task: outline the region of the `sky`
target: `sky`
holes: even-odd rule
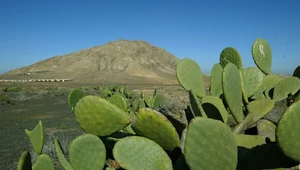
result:
[[[300,0],[294,0],[210,0],[204,1],[194,0],[85,0],[0,0],[0,74],[10,70],[33,64],[37,62],[54,56],[66,54],[90,47],[102,45],[119,39],[136,40],[144,40],[155,46],[165,49],[180,59],[191,58],[199,64],[203,72],[209,74],[213,65],[219,62],[219,57],[222,50],[227,47],[235,47],[242,57],[244,67],[255,67],[252,57],[251,50],[252,43],[258,38],[263,38],[268,41],[272,49],[272,72],[280,74],[292,74],[294,70],[300,63]]]

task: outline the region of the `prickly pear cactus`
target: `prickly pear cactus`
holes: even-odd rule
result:
[[[61,165],[65,170],[73,170],[73,168],[71,164],[69,163],[64,154],[61,148],[61,146],[59,140],[56,138],[54,141],[55,148],[56,154]]]
[[[294,71],[293,76],[296,77],[300,78],[300,64]]]
[[[251,98],[253,99],[257,99],[266,98],[271,99],[271,97],[269,93],[271,89],[273,89],[278,82],[282,79],[279,75],[275,74],[269,74],[265,76],[262,83],[260,87],[257,91]],[[262,95],[264,96],[261,96]]]
[[[245,94],[247,98],[251,97],[253,95],[257,92],[263,81],[264,77],[264,73],[262,72],[257,68],[253,67],[250,67],[243,70],[243,83],[245,90]]]
[[[253,114],[253,118],[252,123],[254,123],[256,122],[265,116],[272,110],[275,105],[275,102],[273,100],[267,99],[257,99],[259,100],[255,100],[249,103],[248,108],[249,112]]]
[[[173,170],[172,164],[171,160],[165,151],[155,142],[151,140],[144,137],[134,136],[130,136],[132,137],[127,137],[118,141],[115,145],[113,151],[113,155],[122,168],[130,170],[141,170],[139,169],[148,170]]]
[[[299,125],[300,119],[300,102],[295,102],[287,108],[285,112],[283,114],[278,124],[276,131],[276,137],[279,144],[285,154],[293,159],[298,162],[300,162],[300,147],[299,143],[300,139],[300,131],[298,130],[300,127],[300,123]]]
[[[263,119],[262,119],[257,122],[257,126],[258,134],[265,137],[270,139],[272,142],[276,142],[275,133],[276,129],[276,125],[271,122],[271,121]]]
[[[188,91],[191,90],[193,90],[195,94],[199,97],[202,97],[206,95],[204,85],[203,76],[202,71],[198,64],[194,61],[188,58],[186,58],[181,60],[180,60],[176,67],[176,72],[177,78],[182,87]]]
[[[76,104],[75,111],[76,120],[81,128],[86,132],[99,136],[106,136],[118,131],[122,129],[130,123],[130,118],[129,114],[125,112],[116,106],[112,104],[108,101],[100,97],[94,96],[85,96]]]
[[[213,96],[204,96],[202,100],[202,106],[206,113],[209,118],[215,118],[216,120],[217,116],[219,119],[217,120],[222,120],[226,125],[228,121],[228,113],[221,99],[217,97]],[[212,109],[210,108],[215,108],[218,110]]]
[[[274,89],[274,93],[273,100],[276,101],[282,100],[288,97],[289,94],[293,95],[297,92],[299,91],[300,87],[300,79],[297,77],[286,77],[288,78],[281,79],[276,85]]]
[[[24,151],[21,156],[18,163],[18,167],[17,170],[30,170],[32,169],[31,156],[29,151]]]
[[[241,79],[240,77],[238,68],[233,64],[232,63],[228,63],[225,67],[224,69],[223,76],[223,89],[225,98],[229,108],[232,114],[237,122],[240,123],[243,121],[244,117],[242,107],[243,103],[242,102],[242,90]]]
[[[55,170],[55,167],[52,159],[49,155],[45,154],[42,154],[38,156],[37,159],[36,163],[33,165],[32,170]]]
[[[228,48],[223,49],[220,55],[220,63],[224,68],[228,63],[229,62],[235,65],[239,69],[243,69],[243,66],[241,57],[239,53],[235,48],[231,47],[226,47]],[[227,62],[225,62],[225,64],[221,61],[225,61],[223,60],[229,61]]]
[[[90,134],[85,134],[80,136],[73,140],[70,146],[69,150],[70,162],[74,170],[80,170],[85,169],[94,170],[103,169],[105,164],[106,156],[106,150],[104,145],[102,141],[97,136]]]
[[[269,74],[271,73],[272,59],[272,54],[271,49],[267,41],[261,38],[259,38],[255,40],[255,41],[252,45],[252,56],[255,62],[255,63],[259,69],[263,71],[265,74]]]
[[[32,131],[25,129],[25,132],[29,138],[31,142],[33,148],[36,154],[39,155],[41,154],[43,149],[44,143],[44,129],[42,123],[42,121],[39,121],[39,122],[36,126]]]
[[[132,127],[136,133],[140,135],[148,138],[154,141],[167,150],[172,150],[176,147],[180,147],[180,139],[178,134],[175,128],[169,120],[162,114],[161,113],[151,109],[147,108],[142,108],[138,110],[138,111],[135,122],[134,122]]]
[[[187,133],[184,151],[184,155],[187,163],[191,170],[207,169],[208,170],[220,169],[225,170],[234,170],[237,165],[237,144],[233,135],[229,127],[225,124],[218,120],[210,119],[211,118],[195,117],[190,123],[188,128]]]
[[[112,96],[108,99],[109,102],[115,105],[121,109],[126,112],[128,111],[128,105],[126,100],[122,95],[116,94]]]
[[[222,84],[222,79],[223,67],[218,63],[214,65],[211,71],[210,84],[210,92],[212,96],[214,96],[218,97],[223,93]]]
[[[74,109],[76,104],[80,99],[86,95],[84,92],[78,89],[74,89],[76,90],[73,90],[69,93],[68,98],[68,105],[72,112],[74,112]]]

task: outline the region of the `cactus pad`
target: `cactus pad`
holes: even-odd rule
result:
[[[196,95],[193,90],[190,90],[189,93],[189,97],[192,109],[193,112],[195,116],[198,116],[207,117],[206,113],[205,113],[204,109],[203,109],[198,97]]]
[[[243,83],[245,91],[245,94],[248,99],[250,97],[257,92],[263,81],[264,77],[264,73],[259,70],[258,68],[252,67],[250,67],[243,70]]]
[[[56,154],[61,165],[64,169],[69,170],[73,170],[73,168],[66,158],[65,157],[65,156],[61,148],[61,146],[58,139],[56,137],[54,141],[54,142]]]
[[[276,85],[274,89],[274,91],[273,100],[276,101],[282,100],[288,97],[289,94],[294,95],[300,88],[300,79],[297,77],[286,77],[288,78],[281,79]]]
[[[142,108],[138,110],[138,111],[135,122],[133,123],[132,127],[136,133],[142,136],[144,136],[154,141],[167,150],[172,150],[177,147],[180,147],[180,139],[178,134],[175,128],[169,120],[162,114],[152,109],[146,108]]]
[[[70,162],[74,169],[74,170],[78,170],[87,169],[92,170],[103,169],[105,164],[106,156],[106,149],[101,139],[100,140],[97,136],[90,134],[85,134],[80,136],[79,136],[73,140],[70,146],[69,150]]]
[[[275,105],[275,102],[273,100],[269,99],[257,99],[259,100],[255,100],[249,103],[248,108],[249,112],[253,113],[253,117],[254,116],[252,121],[253,123],[257,122],[257,121],[265,116],[272,110]]]
[[[238,69],[234,64],[230,63],[225,66],[223,74],[223,90],[226,101],[231,112],[237,122],[240,123],[243,121],[244,117],[242,109],[242,104],[243,106],[242,99],[242,87],[241,82],[240,73]]]
[[[220,55],[220,63],[223,64],[224,64],[223,60],[228,61],[233,64],[237,66],[238,69],[242,69],[243,67],[242,61],[241,57],[239,53],[235,48],[231,47],[226,47],[228,48],[223,49]],[[222,65],[224,68],[228,63],[229,62],[225,62],[226,65]]]
[[[298,162],[300,162],[300,147],[299,143],[300,139],[300,132],[299,130],[300,126],[299,121],[300,123],[300,102],[296,102],[294,103],[288,107],[281,117],[278,124],[276,131],[276,135],[277,141],[285,154],[293,159]]]
[[[191,90],[193,90],[195,94],[199,97],[202,97],[206,95],[205,92],[203,77],[202,71],[198,64],[194,61],[190,59],[186,58],[181,60],[180,60],[176,67],[176,75],[178,80],[182,87],[188,91]]]
[[[248,135],[242,134],[238,134],[234,136],[236,137],[235,138],[238,146],[250,149],[257,146],[261,145],[266,144],[266,141],[264,136],[256,135]]]
[[[160,94],[157,94],[153,96],[153,108],[157,108],[162,104],[166,101],[165,100],[164,96]]]
[[[100,97],[94,96],[85,96],[76,104],[75,109],[75,113],[76,119],[79,125],[85,132],[93,134],[99,136],[106,136],[120,130],[126,126],[130,123],[130,118],[129,114],[125,112],[116,106],[112,104],[108,101]]]
[[[115,94],[111,96],[108,100],[109,102],[115,105],[121,109],[126,112],[128,111],[128,107],[126,99],[121,95],[119,94]]]
[[[191,170],[197,170],[201,169],[214,170],[220,169],[225,170],[232,170],[236,168],[237,164],[237,144],[233,135],[229,127],[225,124],[218,120],[210,119],[211,118],[195,117],[190,123],[188,128],[187,133],[184,150],[185,150],[184,154],[186,161],[189,166]]]
[[[277,141],[276,140],[275,135],[276,128],[276,125],[271,122],[271,121],[263,119],[262,119],[257,122],[257,126],[258,134],[262,136],[267,137],[273,142]]]
[[[32,165],[30,152],[28,151],[24,151],[21,156],[18,163],[18,167],[17,170],[32,170]]]
[[[113,155],[116,160],[122,168],[130,170],[141,170],[139,169],[148,170],[171,170],[173,169],[171,160],[165,151],[158,144],[151,140],[143,137],[135,136],[130,136],[132,137],[127,137],[118,141],[115,145],[113,151]]]
[[[300,80],[300,64],[294,71],[293,75],[294,77],[298,77]]]
[[[269,74],[271,73],[272,59],[272,54],[271,49],[267,41],[261,38],[257,38],[252,45],[252,56],[254,61],[258,68],[264,72],[265,74]]]
[[[55,170],[55,168],[54,163],[52,159],[49,155],[45,154],[42,154],[38,156],[37,159],[36,163],[32,166],[32,170]]]
[[[210,84],[210,94],[213,96],[219,97],[223,92],[222,85],[222,81],[223,67],[219,64],[218,63],[214,65],[211,71]]]
[[[84,92],[78,89],[74,89],[76,90],[73,90],[69,93],[68,98],[68,105],[72,112],[74,112],[74,109],[76,104],[80,99],[86,95]]]
[[[29,138],[33,148],[36,154],[39,155],[41,154],[43,149],[44,143],[44,130],[41,119],[36,126],[32,131],[26,130],[28,129],[25,129],[25,133],[27,134]]]
[[[217,97],[213,96],[205,96],[204,98],[203,96],[202,102],[202,106],[206,113],[209,118],[217,117],[219,116],[212,116],[212,114],[220,114],[221,118],[221,122],[222,121],[226,124],[227,124],[228,118],[228,113],[221,99]],[[207,110],[206,104],[210,104],[214,106],[216,106],[214,107],[218,110],[217,112],[219,113],[215,113],[211,111],[213,110]],[[211,108],[210,106],[209,108]]]

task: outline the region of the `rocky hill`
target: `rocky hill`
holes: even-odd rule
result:
[[[72,79],[72,82],[82,82],[123,83],[135,84],[138,83],[163,84],[170,84],[177,83],[175,72],[176,64],[178,63],[179,59],[162,48],[156,47],[144,41],[121,40],[110,42],[101,46],[97,46],[61,56],[56,56],[33,64],[28,66],[10,71],[4,74],[0,75],[0,79]]]

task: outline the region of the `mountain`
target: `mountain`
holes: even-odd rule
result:
[[[0,75],[0,79],[70,79],[74,82],[80,82],[93,83],[97,82],[108,83],[123,83],[134,84],[138,83],[161,84],[171,84],[178,83],[176,78],[175,71],[176,65],[179,61],[179,59],[164,49],[154,46],[144,41],[124,40],[119,40],[110,42],[101,46],[97,46],[68,54],[54,57],[32,64],[32,65],[16,69]]]

